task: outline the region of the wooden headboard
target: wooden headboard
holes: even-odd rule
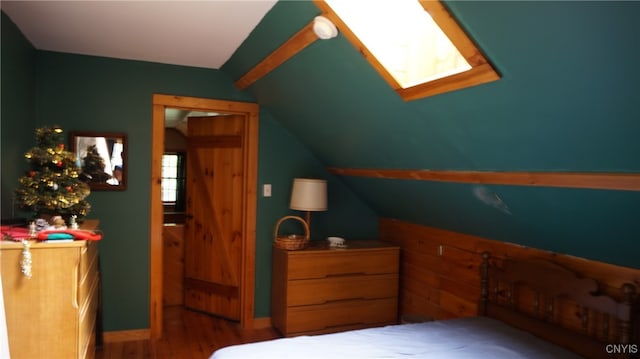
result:
[[[488,252],[483,252],[482,256],[481,273],[481,295],[478,308],[479,314],[495,318],[589,358],[635,357],[640,351],[640,343],[632,343],[630,338],[634,338],[634,317],[638,312],[636,306],[636,287],[632,284],[626,283],[620,288],[622,300],[617,300],[601,293],[598,283],[594,279],[581,278],[571,271],[552,262],[544,260],[493,260]],[[563,313],[571,313],[572,318],[562,317]]]

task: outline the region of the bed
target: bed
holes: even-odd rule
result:
[[[623,284],[618,297],[603,295],[595,280],[581,277],[559,265],[546,261],[491,260],[490,253],[484,252],[480,271],[481,285],[478,316],[420,323],[394,325],[313,336],[301,336],[226,347],[214,352],[209,359],[294,358],[532,358],[635,358],[640,352],[638,339],[634,330],[638,323],[634,322],[636,295],[636,287],[632,284]],[[566,318],[566,313],[571,313],[571,318]]]

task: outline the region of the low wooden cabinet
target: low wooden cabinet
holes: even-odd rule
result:
[[[30,250],[32,259],[31,279],[21,273],[21,265],[23,245],[18,242],[2,241],[0,245],[1,251],[0,257],[3,294],[11,359],[31,358],[93,358],[95,353],[95,333],[99,283],[97,242],[81,241],[50,243],[32,242]]]
[[[273,262],[271,308],[273,326],[284,336],[290,336],[327,333],[397,323],[399,255],[399,247],[385,242],[370,240],[347,241],[347,248],[331,249],[323,242],[314,244],[305,250],[289,251],[277,248],[273,248]]]

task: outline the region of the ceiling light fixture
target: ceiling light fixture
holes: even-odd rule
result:
[[[323,16],[317,16],[314,20],[313,28],[314,32],[319,38],[324,40],[333,38],[337,36],[338,32],[336,27],[330,20]]]

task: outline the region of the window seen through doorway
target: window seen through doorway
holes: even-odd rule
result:
[[[185,171],[185,153],[164,153],[162,159],[162,178],[161,185],[162,201],[165,209],[178,212],[184,211],[185,198],[185,184],[186,180]]]

